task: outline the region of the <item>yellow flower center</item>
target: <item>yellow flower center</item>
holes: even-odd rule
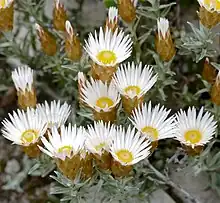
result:
[[[96,106],[98,106],[100,108],[104,108],[113,106],[114,104],[113,100],[107,97],[103,97],[99,98],[96,102]]]
[[[129,163],[133,161],[134,160],[133,155],[130,151],[123,149],[121,150],[119,150],[116,154],[119,160],[124,163]]]
[[[6,4],[6,0],[0,0],[0,7],[4,8]]]
[[[111,51],[105,50],[100,52],[99,52],[97,56],[97,59],[104,64],[108,64],[115,63],[117,58],[115,53]]]
[[[106,144],[104,143],[100,143],[99,145],[95,146],[96,151],[100,151],[103,147],[105,147]]]
[[[204,0],[204,4],[208,6],[210,6],[213,0]]]
[[[152,141],[158,140],[159,135],[158,130],[152,127],[148,126],[144,127],[141,131],[143,131],[141,132],[147,135],[148,137],[152,139]]]
[[[202,135],[200,131],[198,130],[190,130],[186,132],[184,136],[186,141],[190,142],[191,144],[195,144],[201,141],[202,137]]]
[[[26,131],[22,133],[21,138],[21,142],[22,140],[23,144],[27,143],[25,144],[32,143],[35,139],[36,141],[36,139],[38,136],[38,132],[34,130],[26,130]]]
[[[69,145],[65,145],[67,146],[64,146],[58,149],[58,153],[64,153],[68,155],[70,155],[72,151],[72,147]]]
[[[136,95],[140,94],[141,90],[141,88],[137,86],[129,86],[124,89],[124,90],[126,94],[129,94]]]
[[[220,1],[218,0],[217,0],[215,6],[216,10],[219,11],[220,9]]]

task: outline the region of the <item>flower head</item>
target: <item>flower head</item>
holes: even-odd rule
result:
[[[121,125],[116,131],[116,135],[113,140],[112,144],[110,148],[110,151],[114,159],[120,163],[120,164],[125,166],[128,165],[133,165],[144,159],[149,156],[150,152],[150,143],[145,137],[141,136],[139,132],[135,133],[135,128],[131,129],[130,125],[126,131]]]
[[[175,136],[175,130],[176,132],[175,125],[175,118],[172,116],[168,118],[170,111],[171,110],[167,110],[163,105],[162,108],[159,104],[153,108],[150,101],[148,105],[146,103],[142,105],[141,105],[133,111],[133,114],[130,120],[131,120],[135,127],[143,134],[152,141],[155,141],[168,138],[171,138]]]
[[[57,128],[53,127],[51,130],[52,134],[49,134],[49,140],[48,140],[44,137],[41,138],[42,141],[44,145],[44,149],[43,147],[39,146],[40,150],[51,157],[60,159],[64,161],[66,157],[71,158],[75,155],[79,153],[81,149],[83,149],[85,138],[85,129],[82,127],[77,128],[76,125],[72,127],[70,123],[66,128],[63,124],[60,129],[60,133],[59,133]]]
[[[95,30],[95,36],[94,36],[90,33],[88,41],[85,41],[86,45],[84,48],[88,53],[92,60],[96,63],[101,66],[110,67],[112,67],[122,62],[127,59],[131,55],[132,49],[132,41],[128,34],[126,37],[123,31],[118,32],[118,28],[114,33],[108,28],[107,27],[105,33],[102,28],[103,27],[100,27],[99,36],[97,36],[97,32]]]
[[[213,116],[208,112],[206,112],[203,116],[204,110],[204,108],[201,108],[198,114],[199,115],[197,115],[195,107],[190,108],[189,106],[187,113],[182,110],[176,115],[177,120],[176,129],[177,127],[176,135],[176,139],[180,141],[180,142],[193,148],[196,146],[201,146],[209,142],[212,138],[216,131],[217,124],[218,123],[214,121],[214,116]]]
[[[98,154],[101,156],[104,151],[109,152],[110,145],[115,134],[115,126],[110,124],[110,121],[108,124],[101,121],[94,123],[94,128],[92,125],[88,126],[86,142],[85,143],[87,148],[90,152],[94,154]]]
[[[4,137],[11,141],[15,144],[26,146],[28,146],[37,142],[41,136],[43,136],[46,131],[47,127],[45,123],[39,113],[35,110],[31,108],[27,108],[26,112],[22,110],[17,110],[17,112],[13,111],[13,114],[9,114],[9,116],[10,120],[6,119],[4,119],[2,123],[3,125],[2,133]]]
[[[158,34],[160,39],[162,37],[164,40],[167,36],[168,38],[167,33],[169,33],[169,21],[165,18],[160,18],[157,20]]]
[[[70,107],[71,106],[66,103],[65,103],[61,105],[59,100],[57,103],[56,101],[52,101],[50,104],[50,106],[46,100],[44,104],[37,104],[37,109],[42,116],[44,120],[48,125],[49,128],[51,128],[54,126],[58,128],[65,123],[69,116],[71,112]]]
[[[15,1],[13,0],[0,0],[0,9],[4,9],[5,8],[10,7],[10,5]]]
[[[33,71],[30,67],[26,66],[23,66],[19,67],[12,72],[12,78],[14,83],[17,90],[18,91],[26,92],[27,91],[32,91],[33,85]]]
[[[118,69],[113,78],[113,80],[119,92],[124,96],[128,97],[132,99],[135,97],[141,98],[146,92],[150,90],[157,80],[157,75],[153,75],[153,70],[150,66],[146,66],[142,67],[142,63],[138,64],[140,65],[135,65],[134,61],[133,63],[124,64]]]
[[[91,82],[90,82],[87,80],[85,84],[82,88],[82,100],[89,106],[93,109],[98,112],[102,111],[107,112],[111,111],[119,102],[120,100],[119,94],[113,83],[110,83],[109,87],[108,84],[103,82],[99,80],[93,80],[91,77]]]
[[[203,7],[209,11],[209,12],[213,12],[215,11],[220,12],[220,1],[218,0],[198,0],[199,3],[201,7]]]

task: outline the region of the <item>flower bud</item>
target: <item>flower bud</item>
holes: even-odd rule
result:
[[[73,61],[79,61],[82,55],[82,51],[79,38],[78,37],[74,32],[72,27],[69,21],[66,21],[66,31],[65,46],[65,50],[68,58],[72,60]]]
[[[210,64],[209,58],[205,58],[207,59],[205,60],[203,69],[202,74],[203,79],[207,81],[212,84],[215,82],[215,79],[217,75],[216,69]]]
[[[170,61],[175,55],[176,53],[175,46],[173,42],[172,37],[170,33],[169,26],[169,22],[168,20],[164,18],[157,19],[158,31],[156,35],[155,44],[156,51],[162,60],[166,62]]]
[[[55,0],[55,6],[53,12],[53,24],[55,29],[61,31],[65,31],[65,24],[67,20],[67,14],[63,4],[60,3],[60,0]]]
[[[36,24],[36,27],[39,38],[41,45],[42,51],[49,56],[52,56],[56,54],[57,50],[57,46],[55,37],[49,32],[48,31],[38,24]]]
[[[14,9],[14,0],[0,0],[0,30],[3,31],[11,31],[13,28]]]
[[[135,20],[136,16],[136,10],[137,0],[118,0],[118,5],[119,13],[122,19],[127,23],[131,23]]]
[[[110,7],[108,13],[108,18],[106,20],[106,26],[107,28],[112,30],[113,33],[117,28],[118,26],[118,9],[114,7]]]
[[[213,86],[212,85],[211,94],[211,101],[217,105],[220,105],[220,74],[219,72],[216,78],[216,80]]]

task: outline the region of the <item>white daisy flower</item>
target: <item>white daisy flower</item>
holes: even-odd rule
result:
[[[85,84],[82,88],[82,100],[89,106],[93,109],[98,112],[102,111],[107,112],[111,111],[113,108],[117,106],[120,101],[120,97],[118,92],[113,83],[110,83],[109,87],[108,84],[103,82],[99,80],[93,80],[91,77],[91,82],[90,82],[87,80]]]
[[[207,111],[204,115],[204,108],[201,108],[198,114],[198,116],[196,112],[196,109],[197,108],[193,107],[188,109],[187,113],[185,112],[181,109],[179,113],[177,113],[176,117],[177,121],[176,128],[177,128],[176,135],[176,139],[180,141],[180,142],[193,148],[196,146],[200,146],[204,145],[210,141],[213,137],[214,134],[216,133],[217,123],[218,122],[214,121],[214,116],[213,116],[208,112]]]
[[[23,92],[28,91],[32,91],[33,85],[33,71],[30,67],[26,66],[23,66],[19,67],[13,71],[12,72],[12,78],[17,91],[21,91]]]
[[[50,106],[46,100],[44,104],[37,104],[37,109],[40,113],[44,119],[44,121],[48,124],[48,128],[52,128],[54,126],[58,128],[66,122],[71,112],[70,108],[72,107],[69,105],[65,102],[65,103],[61,105],[60,101],[56,102],[57,101],[52,101],[50,104]]]
[[[107,27],[105,33],[102,28],[103,27],[100,27],[99,36],[97,36],[97,32],[95,30],[95,36],[93,36],[90,32],[89,36],[88,41],[85,41],[86,44],[84,48],[94,62],[101,66],[109,67],[113,67],[127,59],[131,55],[132,49],[132,41],[128,34],[126,37],[123,31],[119,32],[117,28],[114,33],[108,28]]]
[[[175,128],[175,118],[176,117],[172,116],[168,118],[168,116],[171,110],[167,110],[163,105],[161,108],[160,104],[159,104],[154,107],[153,108],[150,101],[148,105],[146,103],[141,105],[134,110],[130,119],[134,126],[142,133],[148,138],[152,141],[155,141],[168,138],[171,138],[175,136],[176,129]]]
[[[94,154],[98,154],[101,156],[104,151],[110,152],[109,151],[110,145],[115,134],[115,126],[110,124],[110,121],[108,124],[101,121],[97,122],[95,122],[93,127],[92,125],[88,126],[86,142],[85,141],[86,147],[90,152]]]
[[[13,0],[0,0],[0,9],[4,9],[11,6],[11,4],[15,1]]]
[[[108,13],[108,21],[111,23],[113,23],[118,20],[118,9],[115,7],[110,7]]]
[[[169,21],[165,18],[159,18],[157,21],[158,33],[160,39],[161,35],[165,40],[167,36],[167,34],[169,31]]]
[[[150,141],[148,140],[138,132],[136,134],[135,129],[134,127],[132,130],[130,125],[126,131],[121,125],[116,131],[116,135],[113,140],[112,144],[110,148],[110,152],[115,160],[119,162],[120,164],[125,166],[128,165],[133,165],[144,159],[150,155],[150,150],[151,146],[150,145]]]
[[[211,12],[217,11],[215,12],[220,12],[220,1],[218,0],[198,0],[199,3],[201,7],[203,7],[207,10]]]
[[[48,140],[44,137],[41,138],[43,145],[44,143],[44,148],[40,146],[39,147],[42,152],[53,158],[58,158],[64,161],[66,157],[71,158],[75,155],[79,153],[82,148],[83,150],[85,139],[85,129],[82,127],[77,128],[75,124],[73,127],[70,123],[66,128],[63,124],[60,128],[60,134],[57,129],[58,128],[54,127],[51,129],[51,135],[49,132],[49,140]]]
[[[149,91],[156,82],[157,80],[157,75],[153,75],[153,71],[152,67],[148,66],[144,66],[142,69],[142,63],[140,63],[136,66],[134,62],[130,63],[129,62],[126,64],[122,64],[113,77],[113,82],[115,83],[116,87],[121,94],[132,99],[136,97],[140,98],[141,97]]]
[[[13,111],[13,114],[9,114],[9,116],[10,120],[6,119],[4,119],[2,123],[3,125],[2,133],[4,137],[13,142],[13,144],[23,145],[24,146],[28,146],[37,142],[38,142],[39,138],[45,134],[47,127],[41,116],[40,116],[38,112],[31,108],[27,108],[26,112],[22,110],[17,110],[17,112]]]

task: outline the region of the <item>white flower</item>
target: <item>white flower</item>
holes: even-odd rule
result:
[[[107,27],[105,33],[102,28],[103,27],[100,27],[99,36],[97,36],[97,32],[95,30],[95,36],[93,36],[90,32],[89,36],[88,41],[85,41],[86,44],[84,48],[88,53],[92,60],[96,63],[101,66],[109,66],[111,67],[116,65],[122,62],[127,59],[131,55],[132,49],[132,41],[129,35],[125,36],[123,31],[118,32],[118,28],[114,33],[108,28]]]
[[[65,101],[65,103],[61,105],[59,100],[57,103],[56,101],[52,101],[50,104],[50,106],[46,100],[44,104],[37,104],[37,109],[40,113],[42,116],[44,120],[48,125],[48,128],[52,128],[54,126],[58,128],[65,123],[69,116],[71,112],[70,107]]]
[[[134,62],[133,63],[123,64],[117,71],[114,75],[113,78],[113,82],[115,83],[116,87],[121,94],[132,99],[135,97],[141,98],[146,92],[150,90],[157,80],[157,75],[153,75],[153,71],[152,67],[148,66],[144,66],[142,69],[142,63],[140,63],[136,66]]]
[[[110,7],[108,13],[108,21],[111,23],[113,23],[118,20],[118,9],[115,7]]]
[[[41,136],[43,136],[46,131],[47,127],[38,112],[31,108],[27,108],[26,112],[22,110],[17,110],[17,112],[13,111],[13,114],[9,114],[10,122],[8,119],[4,119],[2,123],[3,125],[2,133],[4,137],[10,140],[15,144],[26,146],[28,146],[37,142]]]
[[[12,78],[15,86],[17,90],[17,91],[21,91],[23,92],[28,91],[32,91],[33,85],[33,71],[30,67],[26,66],[23,66],[19,67],[13,71],[12,72]]]
[[[110,121],[108,124],[104,123],[101,121],[97,122],[94,122],[94,126],[90,125],[91,126],[88,126],[86,142],[85,143],[87,148],[90,152],[94,154],[98,154],[101,156],[104,151],[110,152],[109,151],[110,145],[115,134],[115,126],[110,124]]]
[[[87,80],[85,84],[82,88],[82,100],[89,106],[93,109],[98,112],[102,111],[107,112],[111,111],[119,102],[120,101],[120,97],[118,92],[113,83],[110,83],[109,87],[108,84],[103,82],[99,80],[93,80],[91,77],[91,82],[90,82]]]
[[[213,116],[208,112],[207,111],[204,115],[204,108],[201,108],[197,116],[196,109],[196,107],[193,107],[188,109],[187,113],[185,112],[181,109],[179,113],[176,114],[177,122],[176,126],[177,130],[176,135],[176,139],[180,141],[180,142],[193,148],[196,146],[201,146],[209,142],[213,137],[213,136],[216,132],[217,122],[214,121],[214,116]]]
[[[51,130],[52,134],[49,133],[49,140],[48,140],[44,137],[41,138],[42,141],[44,145],[44,148],[40,146],[39,145],[40,150],[49,156],[53,158],[58,158],[64,161],[66,157],[71,158],[75,155],[79,153],[81,149],[83,149],[84,144],[85,140],[85,129],[82,127],[77,128],[75,124],[73,127],[70,123],[66,128],[63,124],[60,129],[60,133],[59,133],[57,128],[53,127]]]
[[[141,136],[139,132],[135,133],[135,128],[131,129],[130,125],[126,131],[121,125],[116,131],[116,135],[113,140],[112,144],[110,148],[110,151],[114,159],[123,165],[133,165],[144,159],[150,155],[150,142],[143,136]]]
[[[133,3],[134,7],[137,7],[138,1],[139,0],[131,0]]]
[[[11,4],[15,1],[13,0],[0,0],[0,9],[4,9],[11,6]]]
[[[170,110],[167,110],[163,105],[161,108],[160,104],[156,105],[153,109],[151,102],[149,102],[148,106],[146,103],[141,105],[138,107],[133,111],[131,119],[130,119],[135,127],[148,138],[152,141],[160,140],[162,139],[171,138],[175,136],[176,129],[175,128],[175,120],[174,116],[168,117]]]
[[[160,18],[157,20],[158,34],[160,39],[161,35],[163,35],[161,36],[165,39],[167,34],[169,31],[169,21],[165,18]]]
[[[218,0],[198,0],[199,3],[201,7],[203,7],[207,10],[211,12],[218,11],[216,12],[220,12],[220,1]]]

